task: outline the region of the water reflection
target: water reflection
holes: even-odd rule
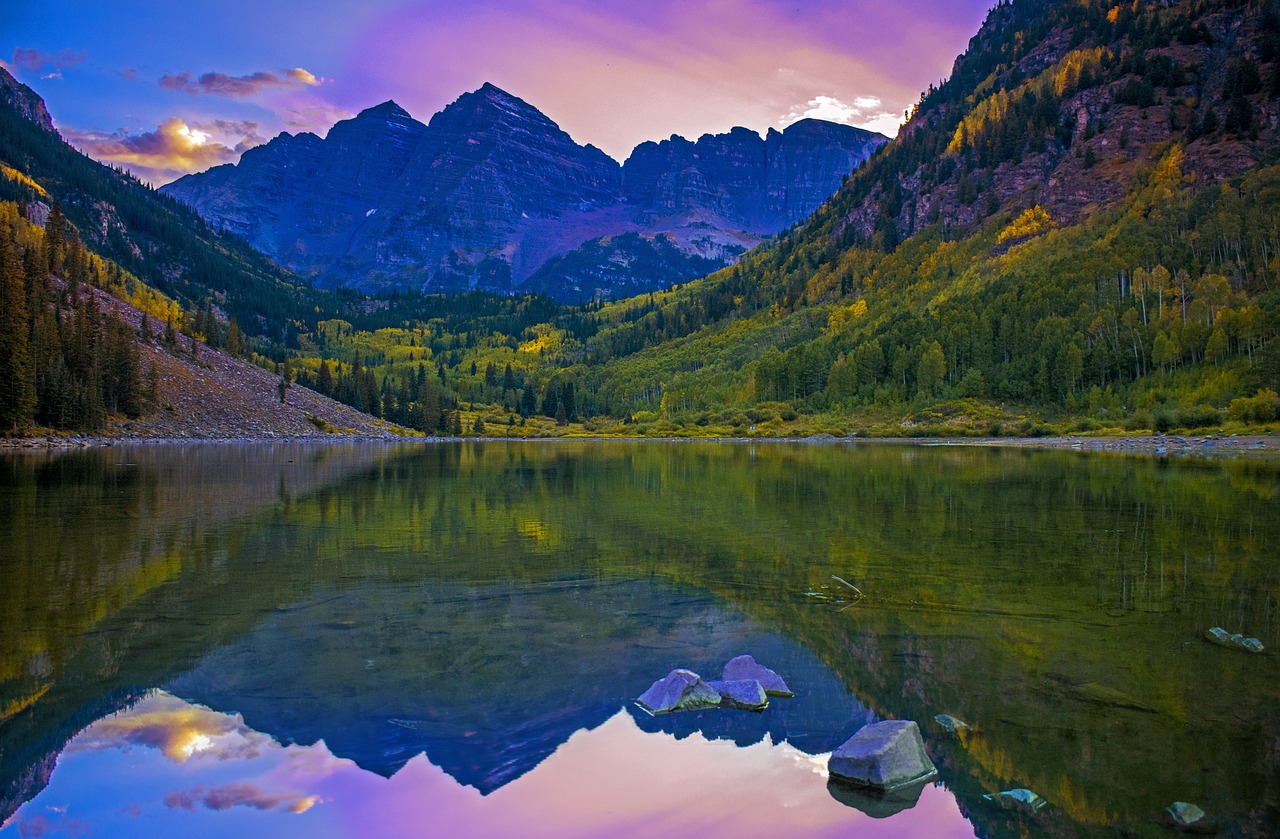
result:
[[[532,770],[577,730],[596,728],[679,662],[717,677],[724,662],[745,649],[773,663],[806,688],[796,700],[776,702],[762,714],[692,714],[656,719],[637,711],[645,729],[720,736],[746,744],[769,738],[817,753],[834,747],[871,716],[818,658],[704,593],[651,582],[582,579],[519,585],[498,582],[480,586],[427,580],[411,585],[367,579],[346,590],[325,593],[272,614],[245,636],[210,653],[194,670],[167,683],[166,688],[185,698],[216,708],[235,708],[253,726],[284,742],[308,744],[324,741],[332,752],[387,778],[422,753],[458,781],[488,794]]]
[[[428,833],[453,837],[647,837],[655,835],[811,836],[932,837],[961,839],[975,834],[947,792],[930,786],[909,816],[882,823],[841,805],[825,793],[825,760],[768,740],[744,748],[694,735],[684,739],[641,731],[630,716],[619,711],[593,729],[574,732],[532,773],[483,798],[420,754],[386,780],[334,755],[325,744],[283,746],[247,728],[238,716],[219,714],[160,692],[89,727],[64,749],[55,783],[15,817],[9,827],[24,836],[84,832],[100,836],[151,835],[226,836],[392,837]]]
[[[308,833],[347,835],[327,790],[302,783],[249,789],[276,753],[338,763],[351,773],[342,800],[364,819],[400,812],[374,794],[414,778],[479,824],[514,829],[534,813],[559,835],[664,825],[679,835],[727,811],[774,825],[776,798],[743,796],[683,770],[684,751],[659,768],[627,756],[664,748],[725,750],[767,779],[771,771],[744,754],[821,755],[872,716],[928,720],[943,710],[976,725],[979,734],[963,742],[926,734],[948,790],[928,788],[915,808],[885,821],[904,832],[948,801],[986,836],[1160,834],[1159,813],[1175,799],[1200,803],[1230,837],[1280,834],[1280,659],[1211,647],[1200,635],[1215,624],[1280,647],[1278,468],[1268,461],[1176,462],[1045,452],[754,444],[501,443],[415,446],[221,446],[116,450],[53,458],[0,458],[0,607],[0,814],[52,830],[73,791],[154,779],[165,818],[187,819],[183,830],[225,835],[243,819],[308,819]],[[801,695],[758,716],[723,712],[652,719],[626,709],[628,700],[676,665],[715,675],[728,657],[746,652],[783,673]],[[983,805],[981,794],[1016,786],[1033,788],[1053,806],[1031,819]],[[564,797],[583,783],[635,824],[578,818]],[[804,773],[803,810],[860,818]],[[570,743],[597,743],[596,764],[572,764],[583,778],[552,774]],[[194,766],[243,739],[259,751],[217,763],[227,774],[196,778]],[[119,722],[164,700],[186,728]],[[653,793],[667,785],[700,804],[692,815]],[[111,748],[70,747],[103,724]],[[137,770],[103,762],[127,743]],[[522,789],[539,789],[539,799],[497,812]],[[835,574],[867,593],[855,605]],[[604,785],[620,766],[616,803]],[[235,721],[209,730],[210,714]]]

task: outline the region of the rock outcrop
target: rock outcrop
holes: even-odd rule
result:
[[[635,701],[652,714],[659,714],[690,710],[703,710],[720,706],[721,695],[701,679],[700,675],[685,669],[676,669],[663,678],[656,681]]]
[[[1205,632],[1205,639],[1221,646],[1257,654],[1265,651],[1264,645],[1257,638],[1247,637],[1240,633],[1229,633],[1220,627],[1213,627]]]
[[[281,134],[265,145],[245,152],[241,161],[182,178],[161,190],[189,204],[215,226],[236,233],[284,265],[325,285],[375,289],[541,291],[567,300],[641,292],[701,276],[732,261],[745,250],[812,212],[887,138],[857,128],[807,119],[764,137],[742,127],[691,142],[679,137],[638,146],[623,167],[594,146],[581,146],[535,107],[490,84],[463,95],[424,124],[390,101],[336,124],[326,136]]]
[[[908,720],[886,720],[866,725],[832,753],[828,765],[831,777],[855,786],[880,793],[887,793],[929,781],[937,775],[937,770],[925,751],[923,740],[917,724]]]
[[[741,680],[713,680],[706,682],[707,686],[716,692],[720,698],[720,707],[741,710],[759,711],[763,710],[768,706],[769,702],[765,691],[759,682],[751,679]]]
[[[794,694],[780,675],[765,666],[758,664],[751,655],[739,655],[725,664],[722,677],[725,681],[740,680],[750,680],[758,682],[767,695],[793,698]]]
[[[985,794],[983,798],[997,805],[1001,808],[1031,814],[1036,813],[1046,805],[1045,799],[1034,792],[1024,788],[1016,788],[989,794]]]
[[[20,83],[4,67],[0,65],[0,100],[6,103],[26,119],[51,133],[57,133],[43,100],[28,87]]]

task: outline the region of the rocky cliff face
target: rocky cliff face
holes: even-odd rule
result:
[[[29,88],[19,82],[4,68],[0,66],[0,100],[8,104],[26,119],[36,124],[41,128],[52,133],[57,133],[43,100]]]
[[[885,138],[859,129],[807,119],[764,139],[743,127],[690,142],[679,137],[639,146],[623,167],[593,146],[581,146],[536,108],[489,84],[454,101],[424,125],[390,101],[333,126],[327,137],[283,134],[231,164],[180,179],[162,190],[195,207],[212,225],[233,231],[287,266],[325,285],[451,291],[468,289],[545,291],[567,299],[654,288],[729,263],[742,251],[814,211]],[[608,237],[639,234],[626,240],[630,265],[664,265],[662,272],[626,271]],[[561,278],[547,263],[568,256],[575,276]]]
[[[843,180],[885,140],[880,135],[849,126],[808,119],[793,124],[781,133],[771,128],[766,138],[742,127],[721,135],[704,135],[695,144],[677,135],[659,143],[648,142],[637,146],[623,168],[626,200],[652,216],[684,214],[714,218],[741,229],[771,234],[809,215],[826,200]]]
[[[1168,1],[1121,5],[1063,0],[1010,0],[997,5],[956,63],[950,80],[928,91],[894,144],[831,202],[834,233],[849,242],[892,244],[938,222],[953,236],[971,231],[996,214],[1041,207],[1055,223],[1076,223],[1123,200],[1175,146],[1183,174],[1193,182],[1224,181],[1273,156],[1280,132],[1280,8],[1274,3]]]

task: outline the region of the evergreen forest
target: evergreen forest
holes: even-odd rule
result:
[[[191,212],[119,171],[102,167],[0,103],[0,245],[3,249],[1,425],[6,432],[46,428],[101,429],[110,417],[144,414],[154,398],[135,345],[178,331],[250,360],[361,410],[425,434],[527,436],[1013,435],[1277,430],[1280,405],[1280,6],[1275,0],[1189,0],[1122,3],[1013,0],[997,4],[948,79],[925,90],[897,139],[880,149],[819,212],[717,273],[641,296],[566,306],[542,296],[396,294],[379,298],[313,289],[229,235],[210,230]],[[95,288],[149,315],[127,327]]]

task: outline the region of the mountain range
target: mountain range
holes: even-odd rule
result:
[[[240,161],[184,177],[160,190],[195,208],[214,227],[235,233],[291,270],[324,286],[377,290],[541,292],[569,301],[638,293],[702,276],[735,260],[738,255],[812,213],[887,137],[849,126],[807,118],[763,137],[743,127],[690,141],[678,136],[639,145],[621,166],[593,145],[581,146],[535,107],[490,84],[460,97],[424,125],[391,100],[334,125],[327,135],[281,133],[267,144],[245,152]]]
[[[239,215],[207,224],[194,210],[74,151],[53,132],[39,97],[0,71],[0,196],[33,226],[58,202],[84,245],[172,298],[177,328],[238,322],[262,364],[290,362],[298,381],[370,413],[431,434],[455,405],[464,427],[486,434],[693,435],[1107,433],[1264,425],[1280,418],[1280,296],[1277,285],[1280,232],[1280,2],[1181,0],[1111,7],[1099,0],[1013,0],[996,5],[945,82],[926,90],[897,137],[856,169],[821,207],[726,268],[685,283],[731,257],[728,240],[762,220],[781,225],[806,199],[796,180],[775,191],[769,172],[802,170],[788,144],[824,127],[804,122],[762,139],[748,131],[641,145],[622,166],[571,140],[535,109],[491,86],[465,95],[423,126],[390,102],[334,127],[327,138],[282,136],[231,166],[175,183],[168,192],[205,182],[209,200],[239,201]],[[379,261],[358,278],[363,288],[420,287],[426,264],[413,254],[436,248],[427,290],[500,289],[517,294],[334,294],[323,288],[360,264],[347,248],[374,246]],[[616,283],[658,277],[681,287],[603,305],[569,306],[517,292],[543,289],[573,300],[643,289]],[[260,227],[315,264],[300,279],[245,243]],[[301,233],[327,230],[329,254]],[[608,236],[592,225],[622,221]],[[476,243],[463,253],[453,235]]]

